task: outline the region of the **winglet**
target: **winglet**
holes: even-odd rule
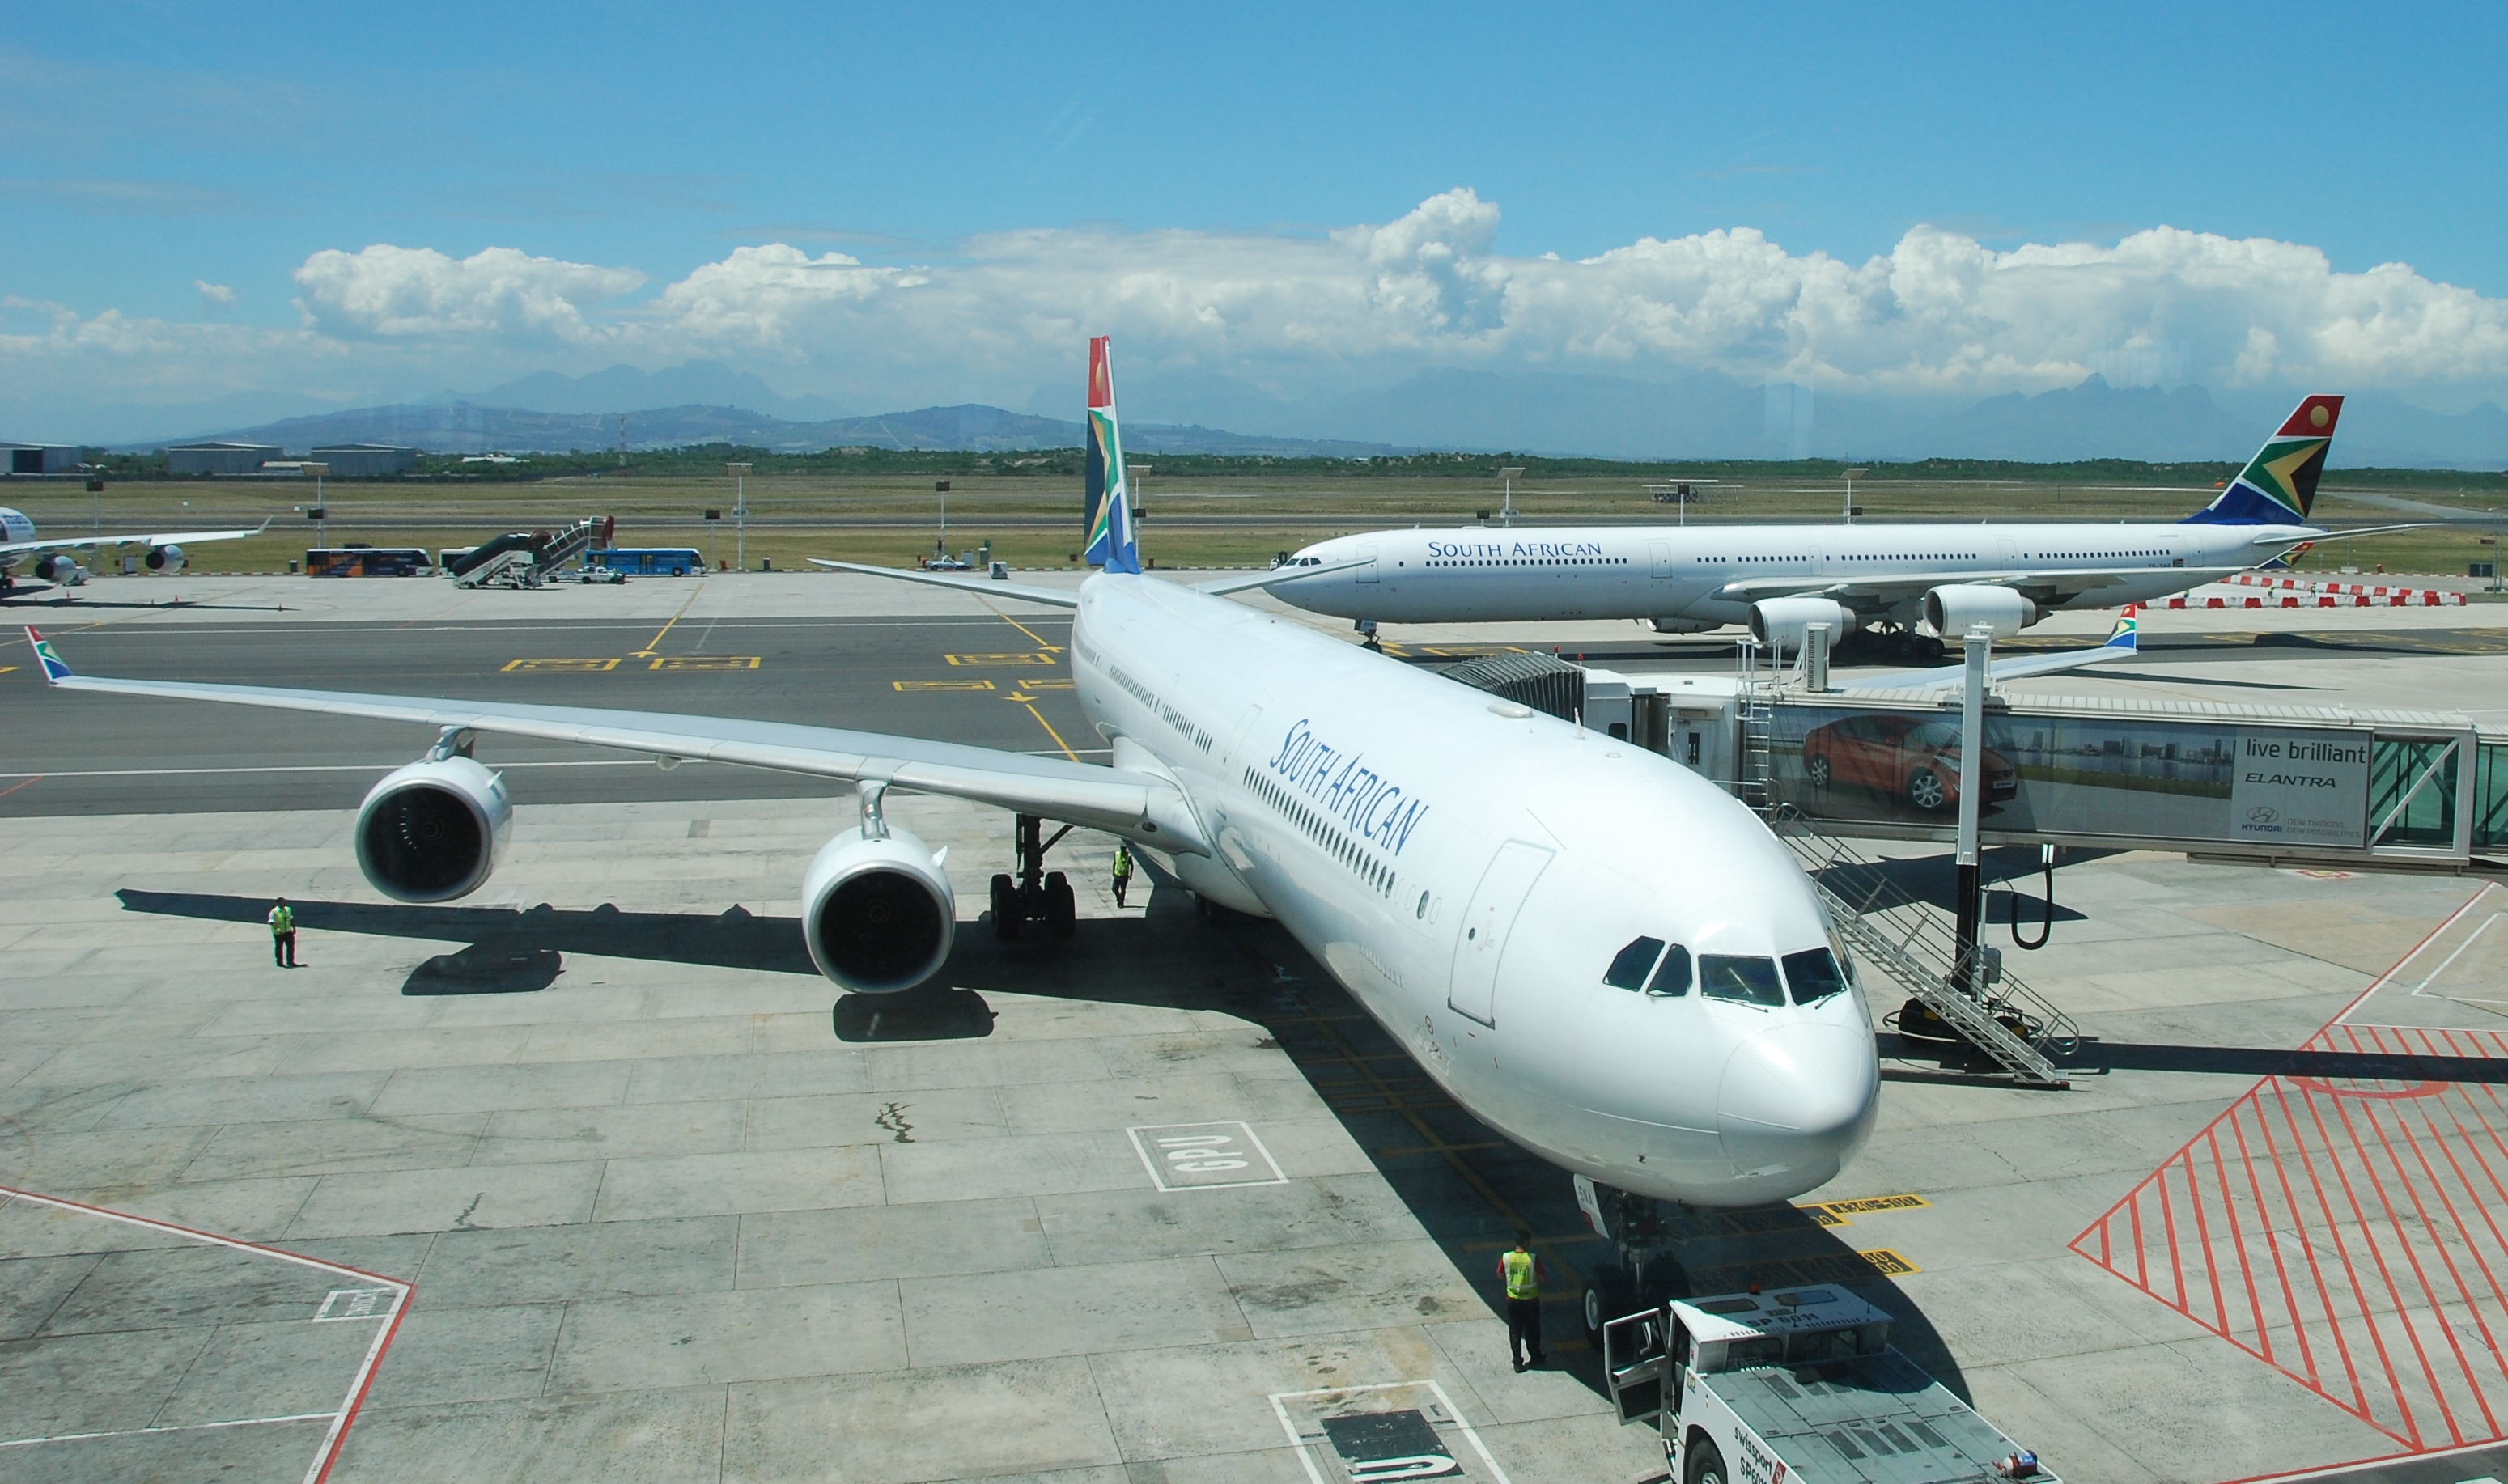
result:
[[[2138,653],[2138,622],[2139,605],[2126,605],[2102,649],[2127,654]]]
[[[70,668],[56,656],[51,645],[30,625],[25,632],[49,685],[55,685],[73,675]]]

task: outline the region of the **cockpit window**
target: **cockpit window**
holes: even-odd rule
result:
[[[1847,983],[1838,964],[1828,948],[1821,947],[1785,955],[1783,963],[1794,1005],[1815,1004],[1845,991]]]
[[[1771,1008],[1784,1006],[1786,1000],[1774,958],[1715,954],[1704,954],[1699,957],[1700,981],[1704,996]]]
[[[1638,990],[1645,985],[1648,974],[1654,967],[1665,946],[1661,940],[1641,936],[1631,942],[1617,953],[1604,976],[1604,983],[1627,990]]]
[[[1692,980],[1691,954],[1684,946],[1675,945],[1670,947],[1646,987],[1646,992],[1653,995],[1674,996],[1686,995]]]

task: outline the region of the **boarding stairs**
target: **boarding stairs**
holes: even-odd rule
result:
[[[2070,1019],[2005,969],[1988,984],[1980,965],[1963,977],[1955,936],[1939,909],[1901,889],[1878,862],[1820,829],[1790,804],[1763,810],[1773,831],[1792,849],[1819,892],[1839,932],[1863,962],[1883,972],[2018,1085],[2052,1088],[2069,1085],[2057,1062],[2079,1048],[2082,1033]]]
[[[614,521],[606,523],[603,519],[584,519],[554,534],[541,549],[537,565],[544,569],[554,569],[580,556],[584,551],[605,538],[605,533],[614,527]]]
[[[525,547],[493,553],[487,560],[456,575],[457,586],[469,589],[496,586],[517,588],[535,587],[539,582],[533,552]]]

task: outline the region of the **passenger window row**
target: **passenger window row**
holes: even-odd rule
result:
[[[1360,843],[1257,770],[1249,766],[1242,775],[1243,784],[1375,893],[1389,899],[1394,895],[1398,878],[1391,867],[1369,854]]]
[[[1786,1005],[1789,984],[1794,1005],[1813,1005],[1848,989],[1846,978],[1830,948],[1820,947],[1784,955],[1782,980],[1778,959],[1754,955],[1698,954],[1694,977],[1703,997],[1770,1008]],[[1620,949],[1603,975],[1604,983],[1614,987],[1662,996],[1686,995],[1693,982],[1692,954],[1683,946],[1641,935]]]

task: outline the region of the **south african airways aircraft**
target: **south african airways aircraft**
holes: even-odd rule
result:
[[[882,813],[889,789],[954,796],[1017,813],[1019,872],[991,881],[992,929],[1007,937],[1039,920],[1057,937],[1074,931],[1069,883],[1044,871],[1043,820],[1119,835],[1205,901],[1280,921],[1468,1112],[1524,1147],[1591,1180],[1643,1197],[1720,1206],[1781,1201],[1830,1181],[1869,1134],[1878,1102],[1874,1026],[1852,964],[1796,861],[1743,804],[1667,759],[1352,647],[1221,597],[1294,575],[1275,571],[1188,586],[1142,573],[1104,339],[1092,342],[1088,410],[1091,575],[1074,591],[827,564],[1069,609],[1078,702],[1112,747],[1112,767],[868,732],[682,715],[78,676],[38,639],[46,678],[57,688],[266,706],[437,728],[427,753],[376,784],[351,836],[368,881],[402,902],[450,901],[484,883],[511,830],[503,780],[472,756],[479,735],[523,736],[794,771],[857,784],[859,822],[837,832],[803,873],[801,931],[815,964],[839,986],[867,995],[906,991],[944,971],[957,924],[953,891],[933,848]]]
[[[71,553],[84,548],[109,549],[139,544],[148,548],[141,560],[149,572],[169,575],[182,571],[187,561],[184,544],[249,538],[268,527],[267,519],[257,528],[218,531],[54,538],[39,538],[33,520],[15,508],[0,507],[0,595],[15,591],[17,563],[32,556],[31,573],[38,579],[66,587],[83,585],[90,572],[80,567]]]
[[[1333,569],[1270,589],[1281,600],[1310,612],[1350,618],[1371,635],[1377,623],[1634,618],[1667,633],[1702,632],[1745,622],[1759,641],[1791,650],[1813,623],[1826,623],[1838,640],[1861,640],[1869,627],[1893,657],[1938,657],[1941,640],[1919,637],[1918,623],[1948,639],[1983,623],[2000,639],[2062,609],[2113,609],[2153,600],[2245,571],[2302,543],[2405,529],[2391,526],[2333,533],[2306,523],[2343,399],[2311,394],[2206,507],[2178,523],[1765,525],[1416,529],[1339,537],[1296,551],[1284,566]]]

